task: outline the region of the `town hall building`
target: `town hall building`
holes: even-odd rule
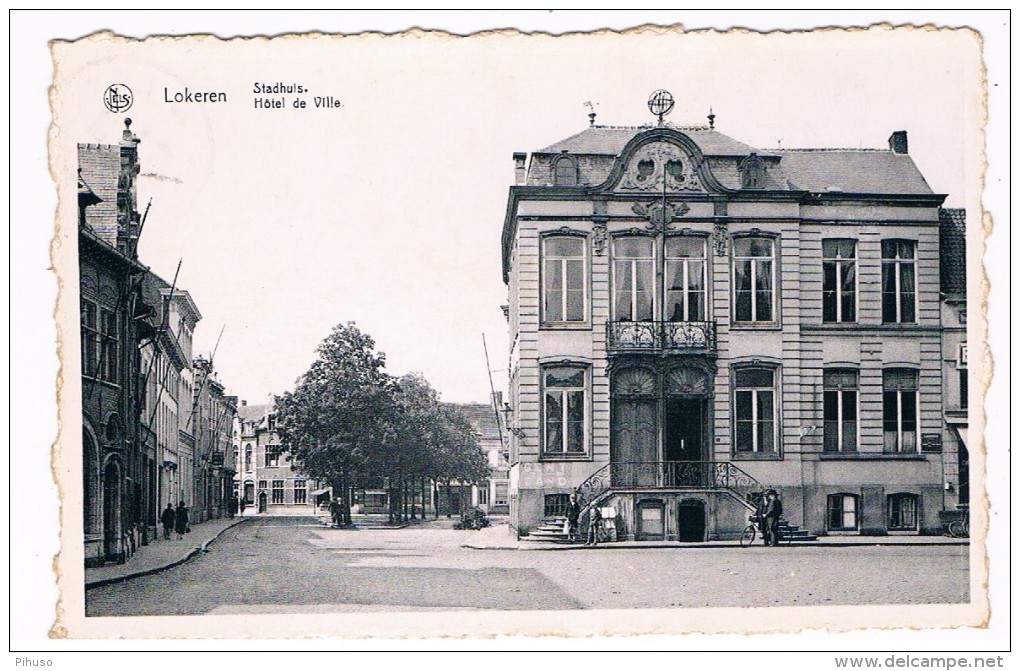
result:
[[[649,101],[659,125],[628,127],[595,125],[537,152],[514,154],[518,182],[510,188],[502,237],[503,278],[509,289],[510,523],[520,535],[563,513],[573,491],[585,505],[612,509],[619,539],[696,541],[736,538],[766,487],[779,491],[788,521],[813,534],[941,534],[940,518],[960,460],[944,443],[942,298],[940,294],[940,208],[946,196],[934,194],[908,153],[907,132],[892,132],[886,149],[757,149],[721,133],[713,125],[680,127],[663,122],[672,100],[666,94]]]

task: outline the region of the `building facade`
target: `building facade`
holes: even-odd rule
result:
[[[943,339],[942,349],[943,367],[943,392],[945,425],[943,448],[946,456],[944,486],[948,519],[958,518],[970,505],[970,487],[969,452],[968,444],[969,380],[967,335],[966,212],[962,209],[946,209],[942,210],[940,218],[940,251]]]
[[[138,138],[126,126],[120,144],[78,144],[79,256],[81,334],[81,382],[83,433],[83,522],[85,563],[90,565],[110,561],[124,562],[146,538],[146,502],[152,500],[151,481],[148,477],[152,454],[146,451],[149,443],[137,423],[140,363],[137,344],[143,335],[136,317],[145,312],[139,287],[147,269],[137,261],[137,243],[139,223],[135,182],[138,172]]]
[[[501,422],[497,416],[493,406],[480,403],[453,404],[468,420],[474,431],[476,441],[484,454],[490,470],[490,476],[485,483],[472,485],[470,489],[470,500],[464,503],[478,508],[491,515],[507,515],[509,511],[509,482],[508,441],[506,435],[501,436]],[[461,495],[461,490],[455,485],[451,487],[440,487],[441,504],[450,509],[459,512],[462,507],[451,499]]]
[[[234,488],[235,462],[227,456],[233,454],[233,429],[237,408],[237,397],[225,395],[225,386],[217,379],[212,360],[199,356],[194,359],[192,367],[195,385],[193,401],[188,423],[194,432],[196,445],[194,517],[199,522],[228,516],[230,501]]]
[[[503,276],[509,292],[510,380],[510,523],[521,534],[564,512],[571,491],[580,493],[583,504],[614,508],[619,538],[697,541],[737,537],[765,487],[779,491],[788,521],[816,534],[940,534],[940,512],[946,507],[943,404],[943,339],[939,252],[941,195],[933,193],[907,152],[907,132],[894,132],[883,150],[759,150],[716,131],[712,116],[708,126],[591,127],[537,152],[514,154],[518,183],[510,189],[502,238]]]
[[[317,499],[329,492],[316,481],[301,474],[286,447],[281,441],[276,425],[276,413],[274,404],[250,405],[243,399],[237,409],[234,433],[234,456],[236,465],[235,490],[247,509],[245,514],[316,514]]]

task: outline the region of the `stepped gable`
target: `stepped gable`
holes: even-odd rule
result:
[[[940,221],[939,237],[940,249],[940,281],[941,291],[945,296],[966,297],[966,211],[961,208],[941,208],[939,213]]]

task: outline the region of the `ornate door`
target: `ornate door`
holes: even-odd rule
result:
[[[635,368],[622,370],[613,379],[613,398],[611,422],[611,442],[612,482],[614,486],[653,486],[657,484],[658,456],[657,403],[655,396],[655,375],[649,371]]]

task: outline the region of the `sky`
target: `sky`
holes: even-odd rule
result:
[[[549,33],[681,23],[692,29],[746,27],[763,31],[877,23],[980,27],[984,43],[991,110],[987,204],[996,223],[986,251],[991,323],[989,342],[996,366],[1009,371],[1008,80],[1008,15],[969,11],[745,12],[707,11],[400,13],[244,12],[71,12],[12,15],[11,67],[11,243],[18,247],[10,256],[11,375],[11,467],[9,529],[11,549],[12,650],[109,649],[110,642],[48,640],[57,594],[49,561],[59,549],[59,498],[49,449],[59,428],[54,389],[61,375],[53,308],[58,288],[51,252],[57,183],[66,195],[73,181],[51,173],[46,143],[69,156],[78,141],[117,142],[122,122],[101,109],[101,89],[130,75],[132,87],[146,94],[129,113],[142,142],[141,202],[154,199],[141,249],[144,260],[168,280],[182,258],[181,284],[191,292],[204,316],[196,334],[197,350],[208,352],[226,324],[216,363],[228,391],[253,401],[289,388],[314,357],[314,347],[336,322],[353,320],[375,337],[393,373],[420,370],[451,401],[483,400],[489,394],[480,334],[487,334],[497,388],[505,378],[506,326],[498,306],[507,301],[500,276],[499,243],[514,152],[535,150],[584,129],[587,101],[597,102],[598,124],[639,124],[651,121],[644,104],[651,90],[666,88],[678,99],[672,122],[701,123],[711,106],[720,132],[757,147],[883,147],[892,130],[908,130],[911,154],[935,191],[948,194],[947,205],[970,204],[977,195],[965,191],[981,167],[964,160],[963,127],[976,127],[975,110],[963,104],[960,64],[950,49],[913,43],[894,52],[833,36],[819,47],[781,35],[750,38],[757,48],[739,53],[710,35],[677,43],[652,33],[610,51],[582,42],[553,51],[541,36],[525,52],[500,36],[474,52],[450,43],[432,60],[408,46],[402,58],[305,52],[300,68],[284,67],[276,56],[256,63],[237,52],[220,59],[200,59],[186,48],[152,61],[110,50],[66,82],[68,113],[51,128],[50,96],[54,73],[47,41],[73,39],[107,27],[130,36],[200,32],[226,37],[312,30],[398,32],[410,27],[443,28],[459,34],[511,26]],[[865,632],[709,641],[711,648],[831,649],[1005,649],[1009,641],[1008,569],[994,559],[1008,556],[1008,450],[989,452],[989,494],[992,504],[992,620],[987,630]],[[326,115],[257,116],[244,109],[252,80],[301,80],[339,98],[345,107]],[[221,81],[231,96],[230,108],[174,108],[157,102],[163,86],[219,87]],[[1008,445],[1009,373],[993,377],[986,401],[992,445]],[[124,641],[119,649],[154,650],[164,643]],[[614,639],[606,645],[643,649],[645,641]],[[584,640],[576,647],[599,648],[599,641]],[[458,640],[458,649],[480,645]]]
[[[866,32],[752,35],[682,34],[648,30],[630,35],[482,35],[468,38],[431,34],[225,42],[213,38],[143,43],[106,39],[57,47],[57,145],[63,149],[77,142],[118,142],[125,115],[140,138],[139,208],[153,200],[139,247],[140,259],[169,282],[180,259],[179,286],[191,293],[203,316],[195,335],[196,353],[210,355],[223,328],[214,363],[229,392],[255,403],[290,389],[314,358],[314,349],[336,323],[352,321],[375,338],[392,374],[421,371],[449,402],[485,401],[489,392],[483,333],[496,389],[506,388],[507,326],[500,308],[508,300],[501,276],[500,238],[509,187],[514,181],[512,152],[537,150],[588,126],[586,101],[594,102],[599,125],[640,125],[655,121],[645,104],[651,91],[666,87],[678,101],[669,122],[702,125],[712,109],[717,130],[754,147],[885,147],[893,130],[908,130],[911,154],[935,192],[947,194],[947,205],[963,206],[967,181],[963,128],[977,123],[978,42],[971,34],[877,29]],[[284,109],[256,109],[255,84],[302,85],[309,93],[286,96]],[[127,84],[135,95],[127,114],[110,113],[100,95],[111,82]],[[225,92],[223,104],[166,103],[184,90]],[[331,97],[342,106],[316,110],[314,97]],[[299,96],[309,107],[292,107]]]

